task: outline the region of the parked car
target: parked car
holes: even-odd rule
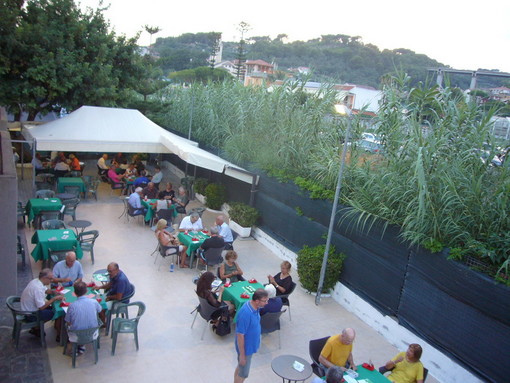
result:
[[[382,144],[378,141],[375,141],[366,139],[362,139],[357,142],[356,145],[362,149],[367,152],[374,153],[382,153],[384,149]]]

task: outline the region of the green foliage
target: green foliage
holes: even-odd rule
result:
[[[209,183],[209,182],[207,179],[203,178],[197,178],[194,182],[194,191],[202,195],[205,195],[205,191],[206,187]]]
[[[205,188],[206,206],[214,210],[220,210],[223,203],[225,203],[227,199],[227,195],[226,188],[224,185],[216,183],[210,183]]]
[[[307,290],[313,292],[317,291],[325,249],[325,245],[322,245],[311,247],[305,245],[298,253],[297,258],[297,264],[299,279],[302,286]],[[336,253],[334,246],[331,246],[329,253],[323,287],[323,291],[327,292],[335,286],[339,279],[340,274],[343,262],[345,258],[345,254],[341,253]]]
[[[258,210],[250,206],[243,203],[235,202],[230,203],[229,217],[241,226],[244,227],[250,227],[254,226],[259,216]]]
[[[462,249],[458,247],[454,247],[456,248],[451,248],[449,252],[448,259],[459,260],[461,260],[462,259],[464,255]]]
[[[295,207],[296,214],[299,216],[303,216],[304,214],[302,210],[298,205],[297,207]]]
[[[301,177],[297,177],[293,180],[299,187],[310,192],[310,198],[315,199],[326,199],[333,200],[335,192],[332,190],[327,189],[318,183],[311,180]]]
[[[444,247],[444,245],[440,242],[432,238],[430,238],[423,243],[423,247],[427,249],[432,253],[438,253],[442,251]]]
[[[231,75],[225,70],[221,69],[211,69],[210,67],[203,66],[195,68],[170,73],[168,77],[174,82],[181,83],[187,83],[200,82],[206,84],[211,81],[222,81],[226,80],[231,79]]]

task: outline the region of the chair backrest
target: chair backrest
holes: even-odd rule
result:
[[[96,230],[92,230],[88,231],[82,232],[78,235],[78,240],[80,244],[85,243],[89,243],[93,246],[96,239],[99,235],[99,232]]]
[[[90,183],[89,191],[93,192],[93,193],[97,192],[98,186],[100,185],[101,181],[99,180],[95,180]]]
[[[75,343],[82,345],[90,343],[92,343],[97,337],[98,336],[94,337],[94,334],[99,331],[100,326],[99,325],[96,327],[79,330],[69,330],[67,331],[71,332],[77,336],[77,340]]]
[[[223,262],[222,252],[224,248],[222,247],[220,248],[210,248],[204,251],[203,255],[205,260],[208,265],[214,265],[219,264]]]
[[[280,316],[286,311],[278,311],[280,312],[275,312],[265,313],[265,314],[261,316],[260,325],[261,323],[261,332],[264,333],[270,333],[280,329]]]
[[[79,198],[73,198],[71,199],[65,200],[62,202],[64,207],[64,209],[63,214],[67,215],[69,214],[73,214],[76,210],[77,207],[81,201]]]
[[[113,328],[112,332],[125,333],[131,333],[136,331],[138,324],[139,320],[146,310],[146,305],[142,302],[133,302],[128,304],[120,303],[116,306],[116,317],[113,322]],[[135,317],[129,318],[129,307],[138,307],[137,313]],[[119,318],[120,314],[124,314],[124,318]]]
[[[50,258],[52,261],[52,262],[56,264],[56,263],[65,259],[66,255],[67,252],[71,251],[75,252],[76,250],[76,248],[74,247],[70,249],[58,250],[52,250],[50,247],[48,250]]]
[[[288,306],[289,305],[289,301],[288,299],[291,294],[292,294],[296,287],[296,283],[294,282],[293,281],[291,285],[288,290],[287,292],[286,290],[286,294],[279,295],[279,296],[282,300],[283,304]]]
[[[171,224],[173,220],[173,209],[162,209],[157,212],[157,214],[158,218],[167,220],[168,223]]]
[[[28,315],[35,316],[38,322],[40,318],[40,309],[33,312],[21,310],[20,302],[21,298],[18,296],[9,296],[6,300],[6,304],[8,308],[11,312],[13,316],[14,322],[25,319],[24,316],[30,316]]]
[[[198,312],[199,312],[201,317],[207,321],[211,320],[211,318],[212,314],[218,310],[218,308],[211,305],[207,300],[207,299],[201,297],[197,295],[197,296],[199,300],[199,305],[197,308]]]
[[[125,304],[129,303],[129,300],[134,296],[135,292],[135,287],[131,282],[130,284],[132,288],[132,293],[125,296],[121,299],[120,303],[125,303]]]
[[[128,215],[134,217],[132,216],[140,215],[142,214],[141,210],[138,210],[133,207],[126,199],[125,202],[127,209],[127,211]]]
[[[169,255],[177,254],[179,251],[179,247],[177,246],[164,246],[160,244],[159,245],[159,252],[162,257],[171,256]],[[173,249],[174,250],[171,254],[167,254],[167,252],[169,249]]]
[[[51,230],[66,229],[66,225],[65,225],[64,221],[57,219],[49,219],[51,220],[46,220],[41,223],[41,226],[43,230]]]
[[[73,194],[77,197],[79,196],[81,192],[80,187],[76,186],[67,185],[63,187],[65,188],[64,189],[65,193]]]
[[[428,374],[428,369],[424,367],[423,368],[423,381],[424,383]]]
[[[329,336],[321,338],[312,340],[309,341],[309,355],[313,362],[319,365],[319,356],[324,346],[329,338]]]
[[[75,171],[77,170],[73,171],[72,171],[68,173],[69,175],[69,177],[81,177],[82,174],[81,171]]]
[[[36,198],[51,198],[55,197],[55,192],[52,190],[47,189],[43,189],[41,190],[37,190],[35,194]]]
[[[238,233],[233,230],[231,230],[233,238],[233,243],[239,235]]]

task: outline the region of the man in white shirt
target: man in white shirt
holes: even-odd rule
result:
[[[64,299],[64,295],[56,295],[49,300],[46,300],[46,295],[58,294],[47,286],[53,281],[53,274],[51,269],[47,268],[41,270],[38,278],[32,280],[26,287],[22,293],[20,302],[22,311],[39,311],[39,316],[41,320],[45,322],[51,320],[54,314],[52,307],[53,302]],[[37,336],[40,336],[39,328],[31,328],[30,333]],[[60,326],[61,320],[56,320],[55,325],[58,329],[57,334],[60,334]],[[35,321],[35,317],[30,318]]]
[[[219,232],[219,236],[223,238],[225,243],[225,249],[228,250],[233,250],[233,245],[232,247],[233,239],[233,235],[231,230],[227,223],[225,223],[225,217],[222,215],[220,215],[216,217],[215,223],[218,227]]]
[[[103,154],[103,156],[97,161],[97,165],[100,169],[108,171],[109,169],[109,168],[106,163],[107,158],[108,160],[108,156],[107,154]]]
[[[184,217],[181,222],[179,227],[179,231],[183,232],[186,231],[199,231],[203,229],[203,226],[202,221],[198,213],[194,212],[188,216]]]

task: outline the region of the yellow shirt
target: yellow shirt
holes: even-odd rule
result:
[[[392,382],[401,383],[414,383],[418,380],[423,380],[423,366],[420,361],[411,363],[405,359],[406,352],[401,352],[394,357],[391,361],[394,361],[400,357],[402,357],[403,361],[397,363],[395,367],[387,378]]]
[[[346,345],[341,342],[341,334],[330,337],[327,341],[321,352],[322,356],[335,365],[342,367],[345,366],[349,356],[351,354],[353,345],[352,344]]]

